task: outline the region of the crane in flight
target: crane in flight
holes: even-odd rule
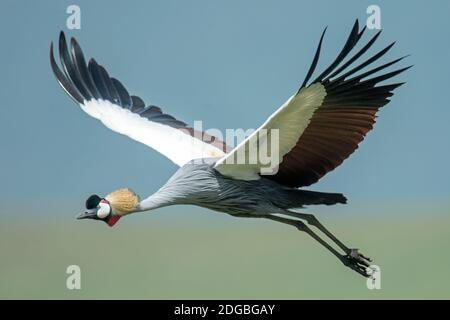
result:
[[[346,266],[366,277],[370,275],[370,259],[357,250],[349,248],[338,239],[311,214],[299,212],[305,205],[332,205],[347,202],[343,194],[310,191],[299,189],[311,185],[338,166],[356,150],[359,144],[373,127],[377,111],[389,102],[394,90],[404,83],[380,84],[385,81],[403,72],[411,66],[388,72],[383,70],[401,61],[403,57],[375,67],[373,64],[390,50],[394,43],[358,63],[357,62],[371,47],[380,35],[380,30],[351,55],[367,28],[360,29],[357,19],[341,51],[328,67],[313,78],[320,54],[326,28],[322,34],[311,65],[300,88],[253,133],[233,149],[217,138],[194,129],[155,106],[147,106],[142,99],[129,93],[119,80],[110,76],[105,68],[91,58],[87,64],[78,42],[71,37],[69,49],[64,33],[60,32],[59,43],[60,67],[55,60],[52,42],[50,48],[50,61],[52,70],[60,85],[82,110],[112,130],[138,141],[161,153],[180,167],[170,179],[156,192],[143,200],[128,188],[116,190],[104,197],[93,195],[86,200],[86,208],[77,218],[100,220],[112,227],[122,216],[172,205],[194,205],[240,217],[262,218],[293,226],[312,237],[335,256]],[[262,160],[250,161],[253,145],[268,145],[277,149],[277,162],[269,173]],[[326,242],[311,226],[315,228],[328,238]],[[276,143],[269,142],[275,135]]]

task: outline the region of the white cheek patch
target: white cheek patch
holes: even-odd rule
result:
[[[100,202],[99,205],[99,209],[97,211],[97,217],[102,219],[108,216],[110,212],[110,208],[109,204],[102,202]]]

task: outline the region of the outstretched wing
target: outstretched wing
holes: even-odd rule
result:
[[[50,61],[53,72],[59,83],[69,96],[73,98],[87,114],[99,120],[106,126],[112,130],[125,135],[150,147],[161,153],[178,165],[181,166],[193,159],[224,156],[229,148],[225,143],[211,136],[188,127],[184,122],[180,121],[169,115],[162,112],[160,108],[155,106],[146,106],[142,99],[136,96],[130,95],[123,85],[116,79],[109,76],[106,70],[92,58],[87,66],[80,46],[73,37],[70,43],[71,47],[69,52],[64,33],[61,31],[59,41],[59,51],[62,70],[58,67],[53,54],[53,42],[50,48]]]
[[[397,59],[359,74],[357,73],[380,58],[392,47],[393,43],[363,62],[347,71],[348,68],[370,48],[379,36],[381,31],[376,34],[358,51],[344,63],[343,62],[350,52],[357,44],[366,29],[364,27],[360,32],[357,20],[343,48],[335,60],[313,81],[307,85],[315,70],[319,57],[325,30],[322,35],[311,66],[303,83],[298,92],[281,107],[252,135],[216,163],[215,168],[223,174],[238,179],[248,180],[260,178],[261,171],[267,164],[260,161],[254,164],[245,163],[239,164],[235,158],[240,154],[248,155],[250,145],[261,142],[258,133],[267,128],[266,140],[270,140],[271,129],[278,129],[279,141],[279,157],[278,166],[272,175],[265,176],[285,186],[294,187],[308,186],[316,182],[324,175],[338,166],[357,149],[358,145],[372,128],[375,121],[377,111],[389,102],[389,97],[393,95],[392,91],[404,83],[378,85],[383,81],[395,76],[409,68],[404,68],[370,78],[370,76],[398,62],[404,58]]]

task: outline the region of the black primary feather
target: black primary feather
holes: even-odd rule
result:
[[[304,87],[305,87],[310,78],[314,72],[318,62],[320,54],[322,44],[325,33],[327,29],[327,26],[322,33],[318,46],[311,65],[305,78],[298,92]]]
[[[81,48],[75,39],[71,37],[71,47],[72,59],[76,68],[81,76],[82,80],[93,97],[97,99],[102,98],[95,84],[89,71]]]

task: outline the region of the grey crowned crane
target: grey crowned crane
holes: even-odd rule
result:
[[[322,34],[311,65],[300,88],[251,135],[233,149],[215,137],[197,131],[162,111],[159,107],[146,105],[141,98],[130,94],[118,80],[109,76],[105,68],[92,59],[87,64],[79,44],[72,37],[69,50],[63,31],[59,38],[60,68],[55,61],[52,42],[50,49],[50,61],[53,72],[62,88],[90,116],[97,119],[112,130],[125,135],[160,152],[181,168],[156,192],[143,200],[128,188],[117,190],[104,197],[93,195],[87,199],[85,211],[77,218],[101,220],[112,226],[123,216],[171,205],[184,204],[195,205],[239,217],[263,218],[293,226],[312,237],[339,259],[342,263],[364,276],[370,276],[370,260],[356,249],[350,249],[339,240],[311,214],[302,213],[297,210],[308,205],[347,203],[343,194],[310,191],[298,189],[311,185],[338,166],[357,149],[358,145],[374,125],[377,111],[389,102],[394,90],[404,83],[379,84],[405,71],[408,67],[374,76],[379,72],[397,63],[404,57],[376,67],[372,65],[392,48],[393,43],[361,62],[356,63],[371,47],[380,35],[381,30],[351,55],[363,35],[366,27],[361,29],[356,21],[342,49],[334,61],[327,68],[311,81],[317,65],[326,28]],[[269,138],[273,129],[277,129],[279,148],[277,168],[271,175],[261,174],[263,165],[259,160],[255,163],[227,161],[241,153],[248,155],[249,145],[259,139],[256,133],[266,130]],[[323,240],[310,226],[315,227],[334,243],[336,247]]]

